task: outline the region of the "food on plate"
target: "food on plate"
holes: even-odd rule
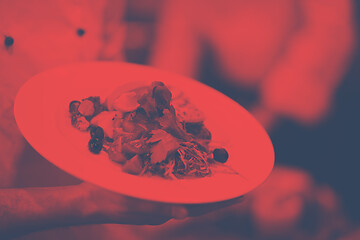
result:
[[[79,130],[90,133],[90,139],[88,143],[89,150],[94,154],[98,154],[102,151],[106,152],[111,160],[122,165],[123,171],[136,175],[157,175],[162,177],[175,179],[182,178],[211,176],[213,169],[229,169],[231,173],[237,173],[225,164],[229,156],[227,151],[223,148],[215,148],[211,146],[211,134],[204,124],[205,117],[202,112],[198,109],[186,98],[182,92],[175,90],[170,91],[164,83],[156,81],[146,86],[142,85],[128,89],[119,87],[102,102],[98,96],[92,96],[84,99],[70,102],[69,111],[72,125]]]

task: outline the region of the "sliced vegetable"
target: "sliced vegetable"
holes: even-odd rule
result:
[[[136,93],[132,91],[133,92],[124,93],[117,98],[113,103],[113,108],[118,111],[127,112],[134,111],[139,105],[140,104],[136,101],[138,100]]]
[[[95,110],[93,102],[89,100],[85,100],[81,102],[78,108],[79,113],[80,113],[84,116],[92,116],[94,114]]]
[[[90,125],[90,124],[86,119],[84,116],[75,116],[74,120],[74,124],[73,125],[78,129],[81,131],[87,131]]]
[[[131,160],[126,161],[122,168],[124,172],[126,172],[130,174],[137,175],[142,172],[143,168],[143,164],[139,156],[137,155],[136,155],[130,159]]]
[[[110,159],[113,161],[124,164],[127,160],[126,156],[122,153],[122,149],[121,138],[118,138],[110,147],[107,151],[108,154]]]

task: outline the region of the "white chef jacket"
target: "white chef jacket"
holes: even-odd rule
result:
[[[108,45],[110,45],[113,56],[120,53],[121,38],[117,37],[118,43],[105,45],[110,37],[104,38],[104,30],[111,30],[117,36],[121,36],[122,27],[119,19],[119,24],[109,21],[109,5],[116,1],[94,0],[54,0],[50,1],[36,0],[15,0],[13,1],[0,1],[0,186],[11,186],[15,173],[14,167],[24,145],[24,140],[17,127],[14,119],[13,108],[15,96],[22,84],[32,76],[49,68],[74,62],[98,60],[101,54],[110,55]],[[122,6],[116,3],[118,7]]]
[[[32,183],[38,174],[43,176],[34,183],[44,182],[41,187],[55,181],[56,176],[60,176],[67,183],[73,181],[70,176],[57,169],[52,165],[44,160],[34,160],[41,158],[29,146],[21,134],[16,124],[13,110],[15,97],[20,87],[31,77],[40,72],[59,65],[82,61],[91,61],[101,59],[112,59],[121,60],[121,52],[124,25],[120,22],[123,8],[124,1],[100,0],[15,0],[11,1],[0,1],[0,187],[10,187],[17,186],[14,180],[21,177],[23,186],[36,186],[36,184],[26,184],[27,180]],[[84,226],[56,230],[43,233],[36,233],[25,236],[20,239],[85,239],[105,239],[112,239],[106,225],[90,227]],[[19,176],[19,172],[28,174],[28,180],[25,176]],[[24,148],[32,153],[24,152]],[[61,181],[57,180],[58,185]]]

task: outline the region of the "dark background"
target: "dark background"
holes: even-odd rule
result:
[[[276,164],[295,166],[303,169],[311,173],[318,183],[330,184],[338,194],[349,217],[360,222],[360,176],[359,172],[360,164],[360,51],[357,43],[356,50],[348,70],[341,84],[336,93],[332,112],[324,121],[314,126],[302,126],[288,119],[282,119],[275,129],[270,134],[275,150]],[[125,19],[130,26],[127,35],[125,54],[127,62],[147,64],[148,58],[155,35],[156,17],[162,1],[147,1],[137,0],[135,1],[128,1]],[[224,83],[223,78],[217,70],[217,64],[209,47],[204,43],[205,54],[203,58],[200,81],[204,82],[228,95],[246,108],[258,99],[257,93]],[[360,1],[354,1],[357,32],[360,31]]]

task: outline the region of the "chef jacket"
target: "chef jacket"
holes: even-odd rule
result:
[[[123,38],[124,26],[121,21],[124,1],[100,0],[53,0],[49,1],[41,0],[16,0],[12,1],[0,1],[0,187],[47,186],[70,184],[77,181],[40,157],[29,145],[25,140],[17,127],[14,116],[14,101],[19,88],[30,78],[36,74],[53,67],[83,61],[92,61],[101,59],[112,60],[122,60],[121,49]],[[104,225],[93,227],[72,227],[64,229],[52,230],[47,233],[32,233],[28,237],[32,239],[103,239],[106,234],[110,234]]]
[[[1,1],[0,6],[0,186],[12,186],[15,174],[15,166],[25,145],[24,140],[15,123],[13,110],[16,93],[25,81],[34,75],[47,69],[64,64],[82,61],[93,61],[102,57],[108,59],[112,56],[115,60],[121,60],[122,26],[118,18],[119,24],[111,19],[111,11],[116,10],[110,5],[117,1],[79,0],[59,0],[47,1],[35,0],[29,1],[21,0]],[[113,32],[113,42],[110,41],[109,32]],[[121,5],[117,2],[118,10],[121,14]]]

